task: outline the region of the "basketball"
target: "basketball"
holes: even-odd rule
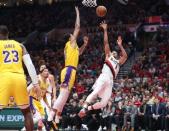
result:
[[[104,17],[106,15],[107,11],[106,7],[104,6],[98,6],[96,9],[96,13],[98,17]]]

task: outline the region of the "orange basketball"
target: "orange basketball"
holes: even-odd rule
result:
[[[104,6],[98,6],[96,9],[96,13],[98,17],[104,17],[106,15],[107,11],[106,7]]]

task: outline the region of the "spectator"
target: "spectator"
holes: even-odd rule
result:
[[[152,108],[153,112],[152,117],[152,122],[153,130],[159,130],[159,129],[163,130],[164,128],[164,121],[165,109],[163,104],[159,102],[158,98],[156,98],[155,101],[155,103]]]

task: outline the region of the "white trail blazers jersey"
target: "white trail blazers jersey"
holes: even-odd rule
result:
[[[116,78],[120,68],[119,60],[115,59],[113,55],[111,55],[105,60],[105,64],[104,64],[102,69],[102,73],[105,73],[110,75],[110,77]]]

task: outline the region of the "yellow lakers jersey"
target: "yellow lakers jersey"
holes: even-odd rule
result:
[[[41,97],[44,97],[46,93],[47,89],[49,86],[49,80],[47,78],[44,82],[44,79],[43,81],[40,75],[38,76],[40,81],[39,82],[40,87],[41,91]]]
[[[79,50],[78,46],[76,43],[77,46],[74,48],[72,47],[70,42],[69,40],[66,44],[64,51],[65,55],[65,66],[72,66],[77,68],[79,59]]]
[[[18,42],[14,40],[0,40],[0,73],[7,72],[20,73],[24,73],[22,63],[22,48]]]
[[[46,94],[47,88],[48,88],[50,83],[49,84],[49,79],[45,79],[47,80],[43,81],[40,75],[38,75],[39,83],[39,84],[41,91],[41,96],[36,96],[38,95],[34,92],[33,87],[30,92],[30,96],[32,96],[37,99],[39,100]]]
[[[47,77],[46,81],[43,81],[40,75],[38,75],[39,81],[39,83],[41,90],[45,90],[46,91],[49,86],[49,81]]]

